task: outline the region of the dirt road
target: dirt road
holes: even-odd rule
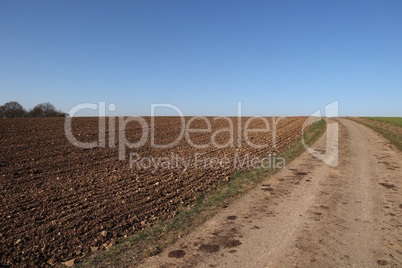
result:
[[[144,267],[338,267],[402,267],[402,153],[396,150],[387,140],[367,127],[346,119],[329,120],[329,123],[338,122],[339,130],[339,164],[335,168],[327,165],[306,152],[282,170],[198,228],[159,255],[144,261]],[[326,134],[313,145],[314,150],[324,152],[326,147]]]

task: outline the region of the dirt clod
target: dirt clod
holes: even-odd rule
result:
[[[186,254],[184,250],[175,250],[170,252],[169,251],[168,257],[171,258],[183,258]]]
[[[72,267],[74,265],[75,261],[75,259],[71,259],[71,260],[64,262],[63,263],[64,265],[68,267]]]
[[[211,253],[218,252],[220,250],[220,246],[219,245],[211,244],[202,244],[199,248],[200,251],[207,253]]]
[[[384,260],[377,260],[377,264],[381,266],[385,266],[388,265],[388,261]]]

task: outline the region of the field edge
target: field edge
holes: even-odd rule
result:
[[[396,133],[392,131],[379,126],[374,124],[375,123],[372,124],[366,121],[360,120],[357,118],[346,118],[348,119],[364,125],[372,129],[380,134],[392,143],[400,151],[402,151],[402,137]],[[377,120],[375,119],[369,118],[369,119],[373,120]],[[399,125],[393,124],[397,127]]]
[[[129,266],[137,264],[141,262],[146,258],[157,254],[200,225],[216,214],[223,208],[227,207],[230,203],[238,199],[255,187],[261,182],[276,173],[280,169],[262,169],[243,170],[239,170],[235,172],[228,182],[222,182],[210,192],[205,195],[198,195],[196,201],[192,203],[182,205],[177,211],[176,215],[172,218],[162,219],[151,227],[140,231],[132,236],[118,240],[115,244],[106,250],[97,252],[85,257],[81,260],[76,260],[76,267],[109,267],[110,265],[119,266]],[[309,146],[321,137],[326,129],[326,121],[322,119],[314,123],[310,129],[304,134],[304,143]],[[285,148],[283,152],[277,157],[283,157],[287,164],[304,152],[305,148],[301,139]]]
[[[402,117],[363,117],[368,119],[377,121],[390,124],[395,126],[402,127]]]

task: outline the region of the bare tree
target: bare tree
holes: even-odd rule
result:
[[[5,118],[27,117],[25,116],[34,117],[66,117],[68,114],[56,109],[54,105],[49,102],[43,103],[37,105],[32,109],[28,112],[24,109],[22,105],[14,101],[12,101],[7,103],[0,107],[0,119]]]
[[[2,106],[1,107],[1,118],[10,118],[23,117],[27,115],[27,113],[26,111],[20,103],[13,101],[7,103]]]
[[[32,109],[29,112],[29,116],[32,117],[44,117],[44,113],[42,109],[40,108],[42,107],[38,107],[38,105],[36,106]]]
[[[43,103],[36,105],[31,111],[30,109],[29,115],[32,117],[65,117],[66,115],[65,113],[59,110],[56,110],[56,109],[52,103],[46,102],[47,103]]]

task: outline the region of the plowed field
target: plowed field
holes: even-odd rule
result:
[[[63,118],[0,119],[0,265],[42,267],[80,257],[96,249],[101,250],[113,243],[117,239],[134,233],[150,225],[161,217],[172,216],[179,203],[192,202],[200,192],[207,192],[220,181],[230,179],[236,169],[248,168],[240,164],[247,159],[267,157],[272,152],[280,152],[285,147],[299,138],[305,117],[288,117],[278,122],[275,148],[273,143],[272,132],[252,132],[245,138],[243,133],[238,140],[238,119],[222,120],[207,119],[211,124],[211,131],[188,133],[188,138],[197,145],[210,145],[205,148],[195,148],[188,143],[185,135],[175,146],[161,149],[150,145],[152,133],[156,144],[167,144],[176,140],[181,132],[180,117],[155,117],[155,132],[149,132],[149,137],[140,148],[125,148],[125,160],[119,160],[119,148],[121,133],[117,127],[119,120],[115,118],[116,128],[108,128],[110,119],[106,119],[105,149],[101,144],[90,149],[77,148],[66,138]],[[72,133],[81,142],[97,141],[99,133],[98,118],[73,118]],[[132,122],[127,124],[124,135],[132,143],[139,141],[143,132],[139,123]],[[201,119],[191,122],[191,129],[207,129],[207,123]],[[266,128],[261,120],[253,120],[248,128]],[[267,148],[254,148],[249,142],[259,145],[268,144]],[[242,117],[240,124],[244,130],[248,118]],[[211,146],[211,138],[222,148]],[[271,118],[267,118],[271,131],[273,127]],[[233,127],[234,135],[224,130]],[[145,118],[147,124],[151,127],[151,118]]]

